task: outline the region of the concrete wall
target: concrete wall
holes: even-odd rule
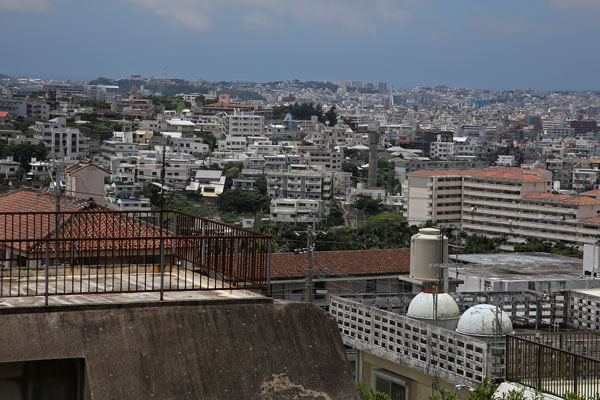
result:
[[[147,303],[94,306],[64,306],[24,309],[0,308],[0,338],[0,363],[37,360],[85,358],[86,380],[92,399],[290,399],[358,399],[336,322],[317,307],[300,303],[283,304],[259,303],[252,304],[245,301],[217,300],[210,302]]]
[[[419,400],[426,399],[430,396],[438,394],[439,388],[443,388],[449,391],[454,391],[455,385],[441,379],[435,377],[435,367],[432,367],[431,376],[419,372],[412,369],[365,352],[357,350],[357,368],[359,372],[360,381],[367,386],[374,388],[375,386],[374,372],[377,370],[384,370],[403,377],[406,382],[407,394],[406,400]],[[468,391],[463,388],[464,393],[460,393],[460,398],[464,398],[468,397]]]

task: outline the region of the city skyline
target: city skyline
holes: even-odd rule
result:
[[[0,67],[0,72],[16,77],[35,76],[50,79],[90,80],[102,76],[111,78],[126,77],[133,73],[161,77],[166,67],[167,76],[187,79],[267,81],[292,80],[360,80],[368,82],[384,81],[399,88],[443,85],[498,90],[529,88],[540,90],[599,90],[600,86],[594,67],[600,60],[600,53],[586,50],[598,47],[593,23],[600,14],[600,3],[588,0],[567,1],[561,0],[510,1],[499,4],[481,4],[471,0],[453,4],[432,0],[424,2],[379,0],[368,6],[358,1],[295,1],[279,2],[271,0],[171,1],[168,7],[156,0],[112,0],[99,3],[68,0],[0,0],[0,34],[10,40]]]

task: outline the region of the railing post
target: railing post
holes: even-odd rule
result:
[[[542,354],[543,350],[542,346],[538,343],[537,344],[537,361],[536,366],[537,364],[536,378],[537,376],[536,389],[538,390],[542,390],[542,375],[541,377],[543,364],[542,361]]]
[[[44,302],[47,307],[48,304],[49,281],[49,264],[50,260],[49,253],[49,241],[46,241],[45,258],[45,285],[44,298],[45,296]]]
[[[164,293],[164,239],[161,235],[160,242],[160,301],[163,301]]]
[[[267,270],[267,296],[271,297],[271,287],[270,289],[271,281],[271,265],[272,247],[272,243],[270,239],[268,242],[268,249]]]
[[[574,373],[573,378],[574,382],[573,386],[574,394],[577,395],[578,393],[578,378],[579,370],[578,366],[580,357],[574,356],[573,357]]]

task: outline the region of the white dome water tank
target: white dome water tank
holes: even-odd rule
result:
[[[485,304],[480,304],[469,308],[461,317],[455,330],[459,333],[472,336],[485,337],[494,337],[500,335],[504,335],[513,333],[513,326],[509,316],[499,308],[493,305]],[[497,329],[500,323],[502,329]]]
[[[454,299],[449,294],[442,292],[438,292],[437,297],[437,325],[434,316],[434,300],[435,294],[429,291],[425,291],[420,293],[414,297],[409,306],[406,315],[407,316],[417,320],[448,329],[452,330],[456,329],[458,321],[460,317],[460,311],[458,306]]]
[[[411,241],[410,266],[410,277],[415,279],[430,280],[439,280],[439,268],[431,268],[429,264],[440,263],[448,263],[448,241],[447,237],[441,237],[439,229],[431,228],[421,228],[418,233],[412,236]]]

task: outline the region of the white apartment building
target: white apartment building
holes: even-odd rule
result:
[[[204,143],[202,139],[198,138],[172,138],[170,142],[172,148],[174,152],[176,152],[198,156],[202,156],[207,155],[210,153],[208,145]]]
[[[35,130],[34,137],[44,143],[50,154],[50,157],[56,159],[63,159],[67,162],[76,162],[82,159],[87,158],[89,150],[89,138],[81,133],[78,129],[66,127],[66,120],[63,116],[48,121],[40,122],[36,122],[34,129]]]
[[[486,169],[418,171],[408,175],[407,211],[409,224],[418,225],[430,221],[435,225],[456,227],[469,234],[482,234],[488,236],[507,236],[509,244],[521,243],[528,239],[538,239],[564,242],[571,245],[580,246],[596,242],[600,220],[597,213],[600,209],[600,200],[585,196],[557,195],[550,193],[551,183],[551,172],[543,169],[499,168],[486,168]]]
[[[332,195],[333,187],[333,172],[302,170],[290,169],[286,171],[267,172],[267,192],[270,198],[310,199],[315,200],[330,200]]]
[[[246,151],[247,143],[247,138],[240,136],[226,136],[225,140],[218,140],[218,150],[221,152],[228,152],[241,153]]]
[[[244,136],[242,137],[251,136],[262,136],[264,129],[264,117],[258,115],[243,113],[235,113],[232,115],[227,115],[226,119],[227,131],[227,135],[235,137]]]
[[[115,101],[116,97],[119,96],[119,86],[111,85],[84,85],[84,92],[86,97],[95,99],[97,100],[111,103]]]
[[[439,159],[443,160],[447,160],[454,157],[454,142],[446,142],[439,140],[430,144],[430,157]]]
[[[140,130],[149,131],[156,133],[164,132],[169,130],[169,126],[166,121],[162,120],[142,120],[139,124],[139,128]]]
[[[319,222],[326,218],[329,214],[330,211],[328,202],[321,200],[297,199],[283,198],[281,199],[272,199],[270,206],[270,220],[277,222],[305,222],[309,223],[314,221]]]
[[[547,119],[542,122],[543,129],[545,138],[546,137],[554,139],[563,138],[569,137],[574,135],[574,130],[567,121],[560,119]]]
[[[102,144],[101,149],[103,157],[108,160],[112,158],[119,157],[127,157],[136,155],[138,151],[137,145],[135,143],[125,142],[114,140],[105,140]]]
[[[597,184],[600,170],[594,169],[590,169],[578,168],[573,170],[572,177],[572,189],[578,192],[595,189],[598,185]]]
[[[321,166],[327,169],[332,170],[341,170],[343,158],[343,153],[332,148],[318,148],[314,149],[307,150],[303,155],[303,159],[306,164],[313,166]]]

